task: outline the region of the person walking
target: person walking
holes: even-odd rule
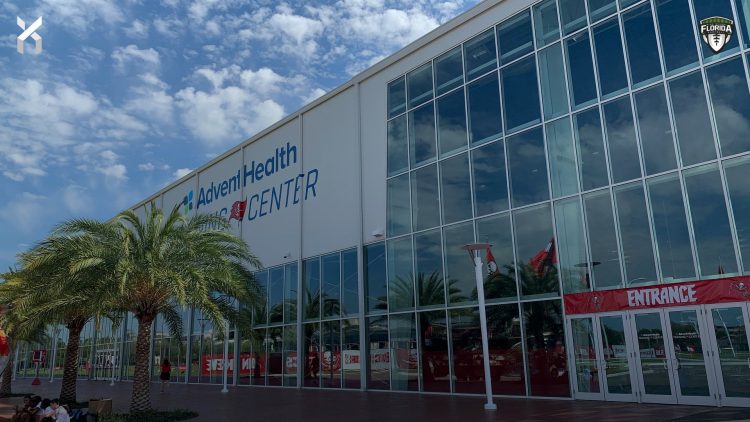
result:
[[[163,358],[161,365],[160,375],[161,385],[161,392],[163,393],[165,390],[165,385],[167,388],[171,377],[171,364],[168,358]]]

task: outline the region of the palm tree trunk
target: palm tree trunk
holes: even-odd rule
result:
[[[11,349],[11,353],[9,355],[8,360],[2,372],[2,379],[0,382],[0,397],[10,397],[12,393],[11,385],[13,368],[13,349]]]
[[[149,315],[138,317],[138,331],[136,343],[135,360],[135,366],[133,382],[133,389],[130,406],[130,412],[133,413],[145,411],[150,409],[150,384],[149,364],[150,354],[151,332],[154,317]]]
[[[76,403],[77,394],[76,389],[79,356],[80,338],[81,333],[87,320],[83,318],[75,318],[66,325],[69,332],[68,341],[66,346],[63,377],[61,385],[60,400],[66,403]]]

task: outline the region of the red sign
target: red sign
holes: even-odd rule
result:
[[[741,276],[718,279],[647,286],[632,288],[577,293],[564,295],[564,302],[566,314],[583,314],[653,308],[750,301],[750,276]]]
[[[34,351],[33,349],[32,362],[35,363],[41,363],[45,361],[46,360],[47,350],[45,349],[35,349]]]

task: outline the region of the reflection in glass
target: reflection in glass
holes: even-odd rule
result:
[[[626,336],[622,316],[619,315],[615,316],[603,316],[599,317],[601,331],[603,351],[605,363],[604,368],[607,388],[607,392],[611,394],[632,394],[632,388],[630,378],[630,368],[628,360],[628,353]]]
[[[492,73],[467,86],[469,123],[469,129],[470,143],[477,144],[497,138],[502,134],[501,109],[498,76],[496,73]]]
[[[530,15],[527,11],[505,21],[497,27],[497,33],[498,45],[501,65],[506,64],[532,51],[533,49],[533,38]]]
[[[561,21],[564,35],[567,35],[585,26],[587,22],[585,0],[560,0],[560,9]]]
[[[750,3],[745,0],[735,0],[735,5],[737,12],[738,21],[735,26],[741,28],[743,39],[743,47],[747,48],[750,44]]]
[[[586,230],[591,256],[591,270],[593,275],[591,282],[595,290],[622,286],[622,282],[620,270],[620,262],[610,195],[609,190],[601,190],[587,195],[583,197],[586,220]]]
[[[253,323],[256,325],[260,325],[267,324],[268,318],[268,281],[268,272],[266,271],[255,272],[255,277],[261,291],[261,296],[262,306],[255,308],[253,316]]]
[[[340,321],[327,321],[322,323],[321,341],[322,345],[321,356],[321,373],[322,387],[327,388],[341,388],[341,330]]]
[[[304,344],[303,351],[304,359],[301,361],[305,364],[303,386],[308,387],[320,387],[320,375],[321,369],[320,354],[321,348],[320,327],[320,323],[304,324]]]
[[[616,11],[616,5],[615,0],[588,0],[588,8],[591,22],[594,22]]]
[[[505,126],[508,131],[519,130],[540,121],[540,108],[537,84],[536,64],[534,56],[530,56],[507,67],[502,70],[503,95]]]
[[[468,41],[464,44],[464,56],[466,75],[466,80],[469,81],[497,67],[497,53],[495,43],[495,32],[493,28],[480,35]]]
[[[668,175],[648,180],[648,189],[650,198],[662,277],[665,282],[670,282],[685,278],[693,278],[695,274],[685,211],[679,179],[676,174]]]
[[[437,176],[437,165],[433,164],[419,169],[411,173],[412,203],[413,230],[416,231],[434,227],[440,224],[440,203],[438,195]]]
[[[522,296],[531,297],[558,296],[559,290],[556,266],[557,262],[557,252],[553,234],[551,217],[549,204],[522,210],[514,213],[513,221],[517,255],[516,275],[521,285]]]
[[[403,76],[388,84],[388,118],[394,117],[406,111],[406,96],[405,77]]]
[[[685,396],[709,396],[710,392],[703,352],[703,345],[696,310],[688,311],[672,311],[668,313],[670,321],[671,331],[675,354],[680,393]]]
[[[410,199],[409,194],[410,190],[409,185],[409,174],[407,173],[388,180],[387,183],[387,234],[390,236],[395,236],[406,233],[411,229],[411,220]]]
[[[388,260],[388,278],[389,310],[394,311],[410,309],[414,308],[413,264],[412,255],[412,241],[410,236],[406,236],[395,240],[388,240],[386,244]]]
[[[323,317],[339,316],[340,312],[340,302],[341,298],[340,294],[341,284],[341,262],[339,253],[322,256],[323,303]]]
[[[745,268],[750,268],[750,184],[747,183],[747,175],[750,174],[750,157],[746,156],[724,162],[727,185],[727,189],[731,202],[731,207],[736,228],[740,252]]]
[[[284,327],[284,341],[283,348],[284,352],[282,358],[284,373],[283,386],[297,386],[297,325],[288,325]]]
[[[390,319],[391,371],[391,389],[395,391],[418,391],[418,358],[416,331],[416,325],[415,316],[412,312],[408,314],[391,315]]]
[[[675,125],[680,153],[684,165],[689,165],[717,158],[711,126],[710,116],[705,96],[703,80],[700,72],[695,72],[669,82],[669,88],[675,119]]]
[[[341,311],[342,315],[355,315],[359,313],[358,274],[357,250],[354,248],[342,252],[342,281],[342,296]]]
[[[656,280],[656,275],[653,251],[651,246],[651,238],[647,213],[642,185],[638,182],[614,188],[614,192],[620,233],[625,273],[625,287],[633,285],[651,282]]]
[[[279,326],[280,327],[273,327],[268,329],[268,337],[266,341],[267,353],[267,385],[272,386],[281,386],[283,381],[283,328]]]
[[[513,246],[511,231],[510,216],[506,213],[476,220],[477,240],[491,244],[491,249],[498,270],[492,274],[488,274],[487,265],[484,266],[484,286],[485,300],[489,302],[500,299],[517,297],[516,283],[514,271]],[[482,261],[487,261],[486,256]]]
[[[474,202],[477,216],[479,216],[508,209],[507,182],[505,168],[505,159],[504,146],[502,141],[498,141],[476,149],[471,152],[474,189]]]
[[[409,151],[410,161],[413,168],[430,161],[434,160],[436,155],[434,102],[432,102],[409,112],[408,129]]]
[[[463,82],[463,64],[460,46],[455,48],[447,52],[435,59],[435,83],[438,96],[462,84]]]
[[[542,47],[558,39],[559,37],[559,24],[556,4],[555,0],[545,0],[535,6],[533,10],[537,47]]]
[[[698,57],[695,42],[697,32],[692,22],[688,0],[656,0],[656,10],[661,41],[667,75],[674,74],[691,67],[698,66]]]
[[[390,355],[388,331],[388,317],[384,316],[367,318],[367,337],[366,350],[368,358],[367,367],[367,388],[371,390],[390,390]]]
[[[478,309],[473,307],[455,310],[449,310],[451,337],[453,349],[453,355],[454,393],[485,393],[483,377],[483,351]]]
[[[539,64],[540,80],[542,91],[542,98],[545,120],[559,116],[568,112],[568,99],[561,46],[559,43],[543,50],[538,53]]]
[[[442,266],[443,264],[441,230],[438,229],[414,235],[414,249],[418,252],[415,256],[417,295],[417,305],[421,307],[426,307],[445,304],[445,297]],[[412,288],[410,282],[408,288]]]
[[[595,343],[594,336],[593,322],[591,318],[573,318],[571,322],[573,349],[573,353],[575,362],[577,391],[580,393],[600,393],[599,374],[599,368]]]
[[[450,383],[448,341],[448,322],[445,310],[440,311],[424,312],[419,313],[419,320],[422,380],[422,391],[431,392],[450,392]]]
[[[734,274],[738,273],[725,200],[720,177],[717,165],[713,164],[692,169],[685,172],[685,187],[687,194],[700,268],[701,276],[708,276],[726,274]]]
[[[438,99],[437,101],[438,137],[438,142],[441,156],[467,148],[466,112],[463,89],[459,89]]]
[[[545,125],[548,150],[550,172],[551,176],[552,192],[553,197],[558,197],[573,194],[578,192],[578,186],[575,143],[573,139],[569,118],[564,118]]]
[[[666,348],[661,320],[660,313],[646,313],[634,315],[637,335],[643,385],[644,389],[643,393],[655,395],[671,395],[672,391],[667,361]]]
[[[726,397],[737,397],[750,398],[750,385],[747,381],[748,371],[747,363],[750,358],[750,348],[748,344],[747,329],[744,318],[742,308],[737,307],[711,309],[713,328],[717,343],[721,375],[722,376]]]
[[[465,244],[474,243],[473,223],[467,222],[444,228],[445,275],[448,285],[448,298],[449,304],[453,304],[463,302],[476,302],[477,297],[476,292],[476,281],[473,263],[467,254],[466,250],[462,249]]]
[[[589,266],[594,263],[589,263],[586,254],[586,245],[584,240],[582,214],[579,199],[576,197],[554,202],[554,211],[558,243],[558,269],[562,283],[564,294],[590,290],[589,273]]]
[[[361,358],[359,337],[360,331],[359,320],[355,319],[342,320],[342,333],[343,343],[341,361],[343,372],[343,378],[344,388],[359,389],[361,385],[360,368],[360,358]]]
[[[734,21],[731,0],[703,0],[699,1],[693,1],[694,10],[695,12],[696,21],[700,26],[700,21],[709,18],[718,16],[727,18]],[[736,21],[733,26],[734,32],[727,43],[718,54],[710,48],[708,44],[704,42],[700,42],[703,54],[704,62],[708,62],[716,60],[737,51],[739,47],[739,34],[737,28]]]
[[[285,265],[284,292],[284,323],[288,324],[297,322],[297,294],[298,290],[297,286],[298,282],[298,274],[297,263]]]
[[[594,28],[593,33],[600,88],[600,93],[602,97],[613,96],[625,91],[628,86],[627,74],[626,74],[618,19],[615,17]],[[614,6],[614,1],[611,2],[612,6]]]
[[[572,100],[573,109],[581,108],[594,102],[597,98],[596,86],[588,31],[583,32],[565,40],[568,65],[568,74],[570,93]]]
[[[407,170],[409,165],[408,158],[407,123],[406,114],[403,115],[388,122],[388,143],[387,147],[388,155],[388,176],[393,175],[401,172]]]
[[[283,267],[277,267],[270,270],[269,287],[268,294],[269,292],[269,324],[283,323],[283,315],[284,271]]]
[[[646,3],[623,14],[623,25],[632,82],[634,88],[647,84],[661,77],[661,67],[655,32],[651,7],[650,3]]]
[[[541,396],[570,397],[567,361],[563,328],[561,302],[557,300],[545,301],[523,303],[524,331],[527,349],[528,372],[530,377],[530,389],[531,395]]]
[[[677,167],[672,136],[672,130],[670,125],[666,99],[663,86],[660,84],[652,88],[639,92],[635,95],[638,123],[640,129],[641,143],[643,151],[646,173],[653,174],[670,170]]]
[[[320,319],[321,311],[321,295],[320,258],[313,258],[303,261],[303,288],[304,320],[313,320]]]
[[[514,303],[504,305],[490,306],[486,308],[487,315],[488,337],[493,394],[514,395],[525,395],[523,355],[519,313],[518,305]]]
[[[606,154],[604,148],[604,143],[601,126],[601,121],[598,106],[576,115],[574,120],[576,138],[579,156],[579,161],[582,189],[588,190],[604,186],[608,184],[608,179],[606,163]]]
[[[409,73],[406,75],[408,102],[410,108],[414,107],[424,102],[433,98],[433,89],[432,62],[425,64]]]
[[[636,135],[631,104],[629,95],[603,105],[607,144],[609,152],[613,183],[621,182],[640,177],[641,172]]]
[[[710,96],[714,111],[721,149],[722,156],[726,156],[736,154],[750,150],[750,139],[747,135],[750,131],[750,95],[741,58],[737,58],[706,68],[706,75],[709,82]]]
[[[387,311],[387,287],[385,249],[385,242],[381,242],[364,246],[364,280],[367,298],[366,304],[368,313],[372,312]]]
[[[468,153],[464,153],[440,162],[440,182],[442,195],[443,223],[448,224],[457,221],[464,220],[472,217],[471,192],[468,157]]]
[[[508,159],[512,206],[517,207],[543,201],[549,199],[549,193],[543,135],[541,129],[537,128],[506,139]]]

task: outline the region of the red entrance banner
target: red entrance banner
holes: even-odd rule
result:
[[[717,279],[667,284],[570,294],[564,295],[564,307],[567,315],[597,313],[641,309],[748,301],[750,300],[750,276],[740,276]]]

